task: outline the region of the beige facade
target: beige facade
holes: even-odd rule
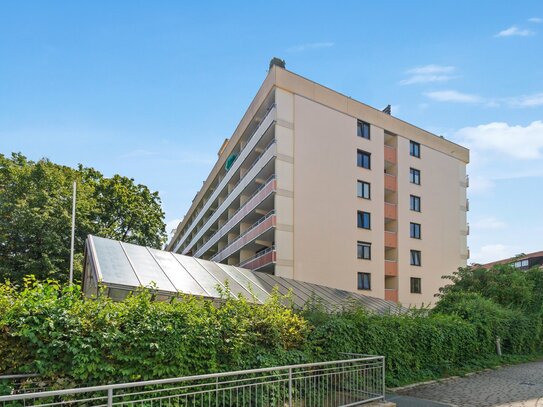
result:
[[[467,233],[466,165],[469,160],[469,150],[274,65],[232,137],[221,149],[217,162],[168,246],[168,250],[286,277],[397,301],[405,305],[430,304],[443,281],[441,277],[465,265],[469,256],[466,243]],[[413,183],[411,177],[411,169],[419,171],[420,184]],[[364,182],[365,197],[358,197],[358,181]],[[369,138],[359,136],[359,132],[369,131]],[[369,164],[369,169],[358,165]]]

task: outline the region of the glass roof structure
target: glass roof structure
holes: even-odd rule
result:
[[[166,299],[181,293],[213,299],[221,299],[221,291],[228,287],[232,296],[241,295],[251,301],[258,303],[264,303],[275,288],[281,294],[289,294],[295,307],[302,308],[310,301],[316,301],[328,310],[334,310],[346,306],[356,304],[376,313],[398,313],[406,310],[393,302],[324,286],[252,271],[230,265],[213,262],[175,253],[93,236],[88,236],[86,246],[86,258],[83,281],[83,288],[86,295],[97,295],[99,283],[106,288],[106,294],[115,299],[122,299],[130,292],[140,287],[153,286],[157,292],[159,299]]]

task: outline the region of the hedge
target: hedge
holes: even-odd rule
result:
[[[38,282],[30,279],[23,290],[17,290],[8,284],[0,285],[0,374],[33,372],[52,380],[60,379],[73,385],[88,385],[131,381],[337,359],[342,357],[341,352],[386,355],[388,386],[442,375],[495,356],[495,334],[499,333],[504,339],[504,352],[512,354],[526,354],[541,351],[541,319],[534,320],[513,310],[506,310],[476,298],[459,300],[430,312],[412,312],[402,315],[373,315],[361,308],[350,308],[330,314],[311,306],[300,312],[284,306],[285,299],[276,293],[263,305],[254,305],[242,298],[231,298],[228,294],[220,306],[204,299],[182,296],[170,302],[154,302],[152,290],[143,290],[121,302],[115,302],[104,296],[94,299],[85,298],[78,287],[61,286],[54,282]]]

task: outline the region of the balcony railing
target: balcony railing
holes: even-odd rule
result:
[[[275,211],[273,210],[267,214],[252,225],[236,239],[210,259],[212,261],[220,262],[234,253],[261,235],[268,230],[275,226],[276,220]]]
[[[390,219],[396,220],[397,218],[397,206],[396,204],[386,203],[384,205],[384,212],[385,218]]]
[[[385,231],[385,247],[393,248],[397,248],[397,234],[398,233],[394,232]]]
[[[232,167],[219,182],[211,195],[200,211],[193,216],[193,220],[190,225],[186,230],[179,242],[174,248],[174,251],[177,251],[183,242],[187,239],[191,232],[217,198],[220,193],[224,188],[239,168],[248,155],[254,148],[258,142],[266,132],[271,125],[276,121],[276,113],[275,104],[270,108],[265,117],[241,152],[239,156],[234,163]]]
[[[385,276],[397,276],[398,274],[398,265],[397,261],[387,260],[385,260]]]
[[[276,190],[276,184],[275,175],[272,175],[269,179],[254,192],[245,204],[241,206],[217,232],[211,236],[195,254],[196,258],[200,256],[204,253],[238,223],[248,214],[258,207],[259,204]]]
[[[385,184],[385,189],[393,191],[396,191],[397,189],[397,177],[394,175],[385,173],[385,180],[384,178]]]
[[[237,267],[245,268],[249,269],[253,271],[275,262],[276,260],[276,255],[275,246],[272,246],[252,257],[240,263]]]
[[[184,248],[183,253],[184,254],[190,250],[203,236],[222,214],[242,192],[247,184],[257,176],[259,172],[275,155],[275,142],[272,142],[266,150],[259,157],[259,158],[248,171],[242,179],[241,179],[215,212],[209,217],[205,223],[191,240],[189,244]]]
[[[397,160],[396,148],[389,146],[385,145],[384,148],[384,157],[385,161],[387,161],[391,163],[396,164]]]
[[[398,302],[398,289],[385,289],[385,300],[396,302]]]

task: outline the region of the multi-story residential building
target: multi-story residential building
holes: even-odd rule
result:
[[[465,148],[293,73],[272,63],[268,74],[231,138],[222,145],[217,161],[168,245],[167,250],[298,280],[370,295],[412,305],[434,302],[434,295],[443,283],[441,277],[465,265],[468,258],[466,213],[468,209],[466,165],[469,160],[469,151]]]

